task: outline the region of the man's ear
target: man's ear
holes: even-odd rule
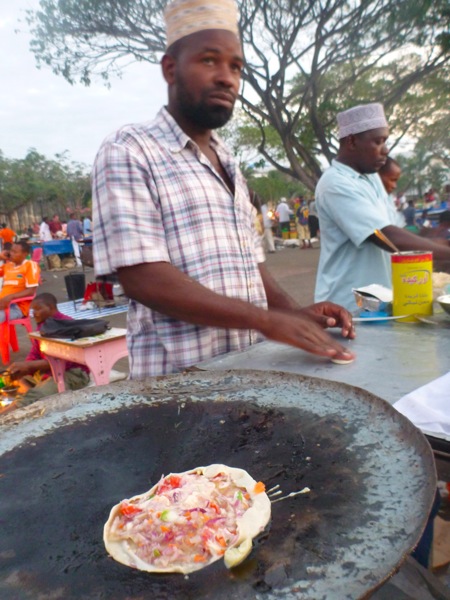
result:
[[[176,62],[174,58],[166,54],[162,58],[161,62],[162,70],[164,78],[169,85],[174,83],[175,77]]]

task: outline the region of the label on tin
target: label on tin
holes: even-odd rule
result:
[[[421,314],[419,315],[429,315],[433,314],[432,257],[432,252],[404,252],[391,254],[393,293],[393,316]],[[414,321],[413,315],[409,320]]]

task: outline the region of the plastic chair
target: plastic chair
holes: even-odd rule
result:
[[[40,269],[45,269],[45,263],[43,257],[43,249],[44,248],[40,247],[38,248],[34,248],[31,255],[31,260],[39,265]],[[40,273],[39,278],[39,283],[41,286],[42,282],[42,277]]]
[[[22,325],[26,328],[28,333],[32,332],[32,325],[30,316],[20,318],[20,319],[9,320],[9,310],[11,305],[19,302],[30,301],[34,300],[34,296],[28,296],[18,299],[12,300],[5,310],[5,314],[6,318],[4,322],[0,324],[0,351],[3,364],[8,364],[10,360],[10,346],[15,353],[19,350],[19,347],[15,325]]]
[[[41,260],[43,255],[43,248],[41,247],[37,247],[39,248],[34,248],[31,255],[31,260],[33,260],[35,262],[40,263]]]

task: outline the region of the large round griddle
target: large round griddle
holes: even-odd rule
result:
[[[0,557],[0,598],[18,600],[35,598],[107,600],[260,598],[353,599],[364,597],[389,577],[418,542],[433,500],[436,482],[432,453],[423,435],[390,405],[367,392],[342,384],[278,372],[235,371],[223,373],[201,372],[157,378],[143,382],[125,382],[56,396],[4,417],[0,423]],[[153,575],[122,566],[106,555],[101,533],[111,507],[122,499],[149,489],[162,475],[216,462],[247,469],[256,480],[263,480],[268,488],[279,483],[285,495],[309,486],[311,493],[273,504],[271,527],[257,540],[253,552],[241,566],[229,572],[221,561],[186,577],[179,574]]]

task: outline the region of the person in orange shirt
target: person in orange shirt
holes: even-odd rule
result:
[[[3,277],[3,286],[0,292],[0,323],[5,322],[5,310],[9,305],[12,300],[34,295],[39,284],[40,270],[39,265],[33,261],[26,259],[30,252],[30,248],[27,242],[21,240],[13,244],[10,251],[0,253],[0,259],[7,261],[4,265],[0,266],[0,277]],[[18,319],[28,315],[29,311],[30,301],[16,303],[12,305],[10,311],[10,319]]]
[[[0,235],[0,239],[1,237],[3,244],[3,248],[6,243],[13,243],[16,238],[17,234],[11,229],[6,226],[6,222],[1,224]]]

